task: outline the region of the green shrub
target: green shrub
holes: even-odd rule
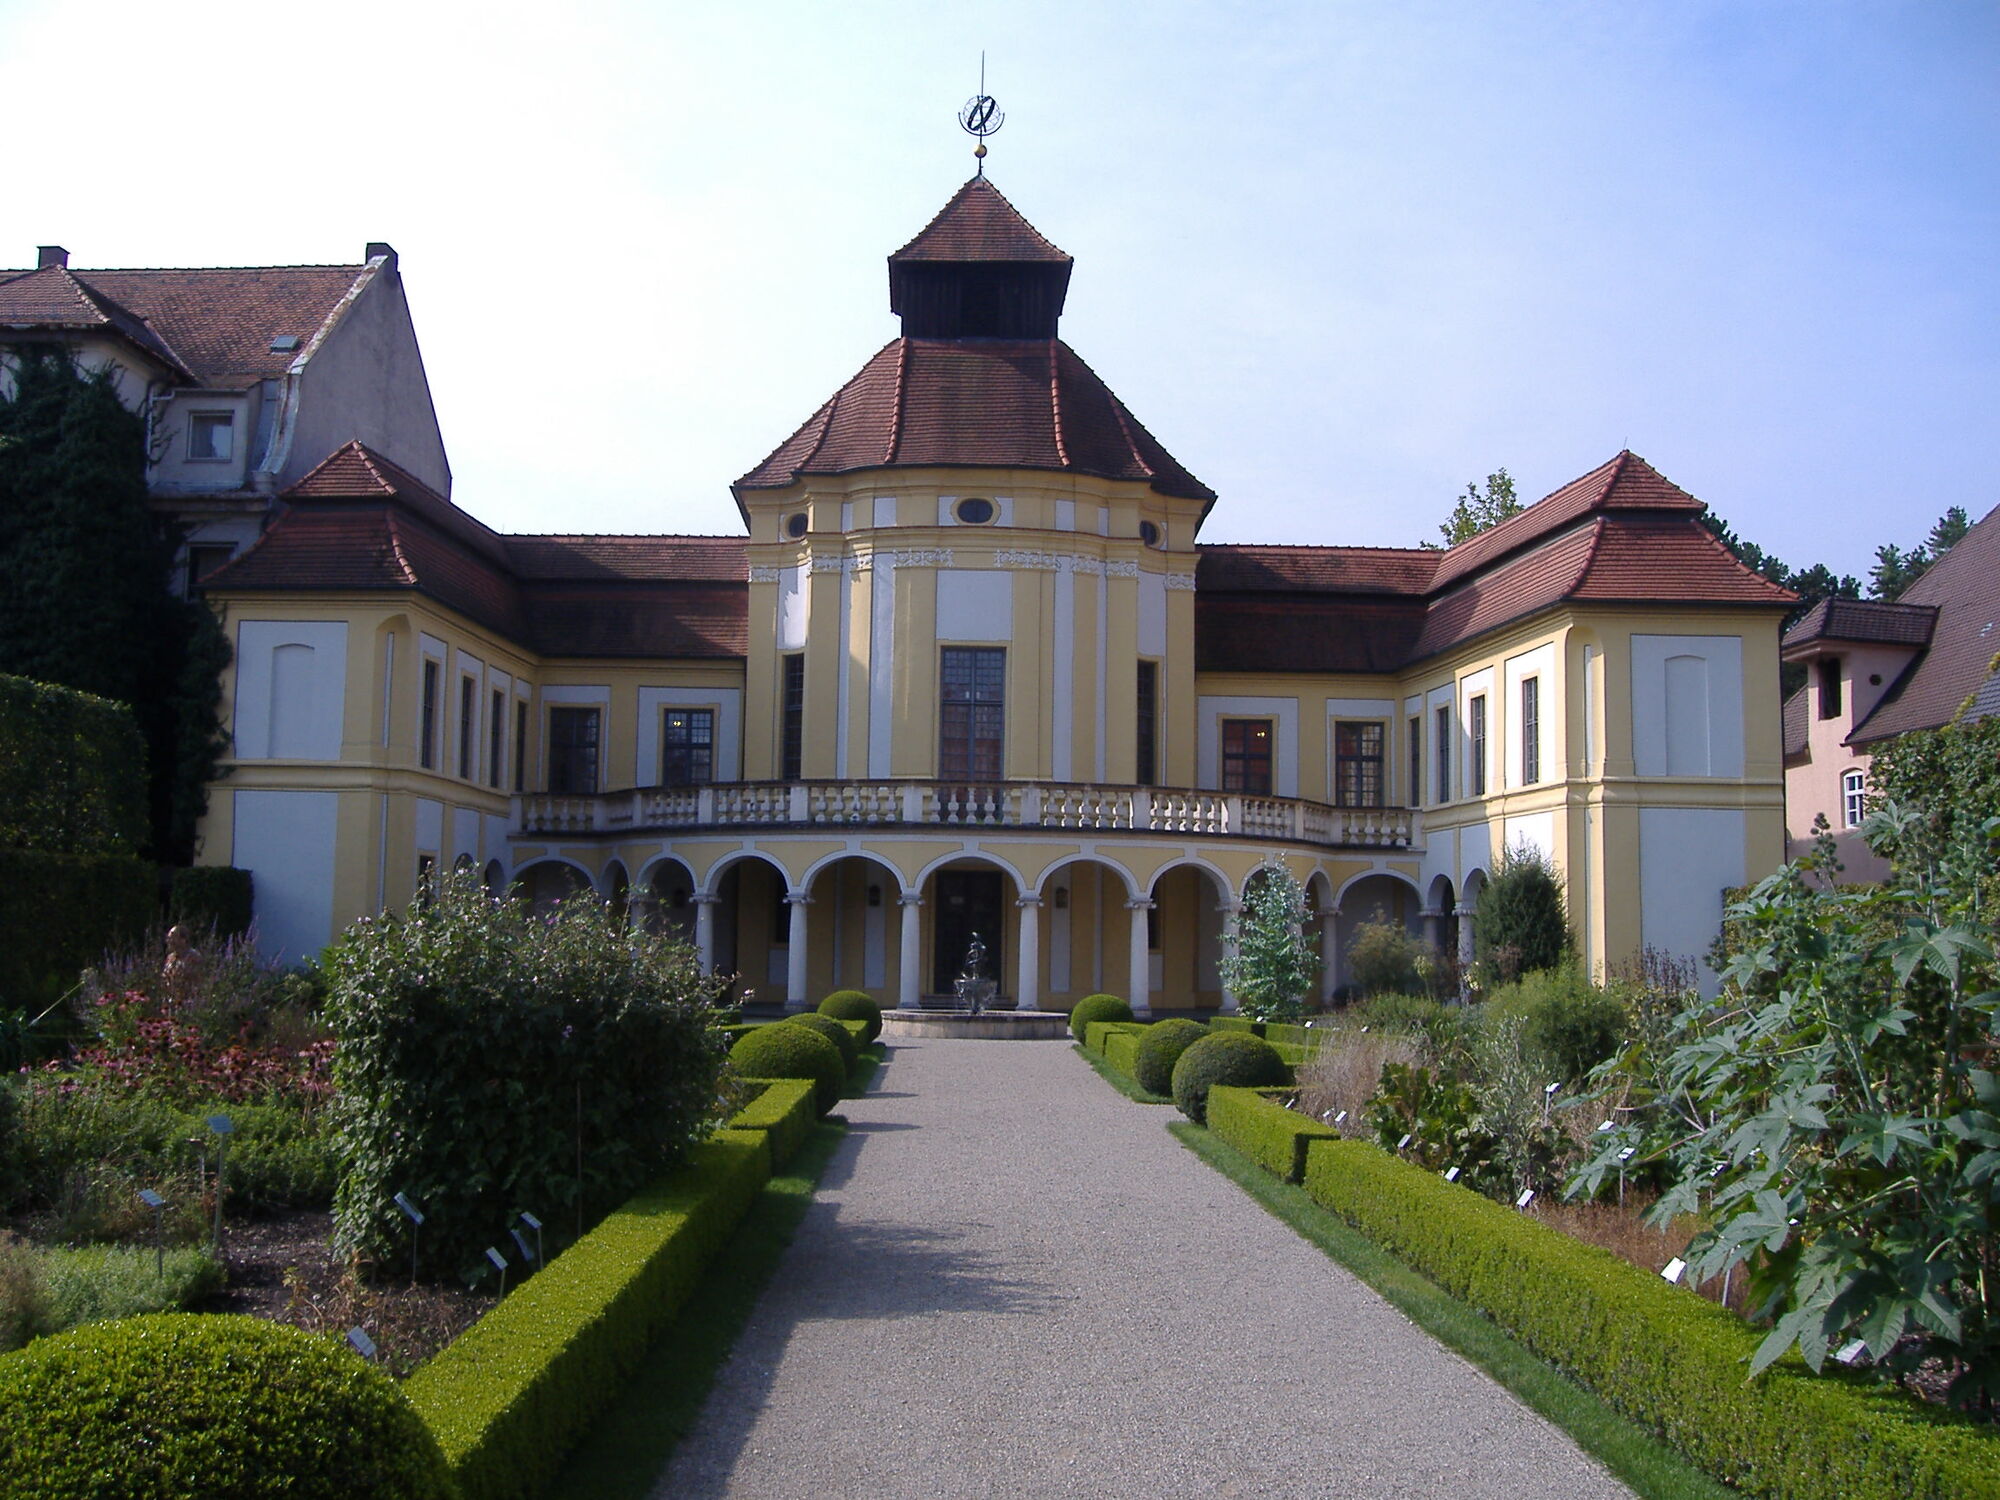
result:
[[[810,1136],[817,1116],[814,1081],[809,1079],[744,1080],[761,1090],[729,1119],[728,1128],[732,1131],[762,1131],[768,1136],[773,1170],[785,1164]]]
[[[250,871],[227,866],[194,866],[173,871],[169,901],[169,920],[200,933],[211,933],[223,939],[247,934],[253,918],[253,879]]]
[[[1262,1037],[1266,1029],[1266,1023],[1237,1014],[1221,1014],[1212,1018],[1208,1024],[1211,1030],[1218,1032],[1226,1031],[1243,1032]]]
[[[1378,909],[1377,919],[1359,925],[1344,955],[1346,973],[1352,990],[1363,996],[1413,993],[1423,987],[1421,960],[1425,957],[1427,947],[1398,923],[1388,920]]]
[[[1166,1095],[1171,1092],[1174,1066],[1187,1048],[1210,1033],[1202,1023],[1182,1018],[1172,1018],[1155,1023],[1137,1040],[1137,1048],[1131,1073],[1137,1083],[1152,1094]]]
[[[866,1041],[873,1043],[882,1032],[883,1008],[864,992],[856,990],[841,990],[830,993],[817,1007],[817,1013],[840,1020],[860,1020],[868,1023]]]
[[[1208,1127],[1219,1137],[1275,1175],[1295,1183],[1303,1180],[1309,1142],[1318,1139],[1340,1139],[1339,1132],[1290,1108],[1266,1090],[1217,1085],[1210,1088],[1206,1108]]]
[[[1237,995],[1243,1012],[1255,1020],[1294,1021],[1303,1013],[1305,999],[1317,988],[1322,968],[1316,935],[1308,938],[1309,914],[1303,886],[1283,860],[1268,854],[1246,881],[1246,892],[1231,951],[1222,958],[1219,970],[1222,984]]]
[[[1303,1185],[1312,1197],[1453,1294],[1481,1310],[1525,1345],[1723,1481],[1751,1494],[1797,1500],[1833,1495],[1849,1500],[1990,1500],[2000,1496],[2000,1436],[1846,1372],[1814,1377],[1790,1356],[1751,1381],[1745,1371],[1764,1333],[1720,1307],[1603,1250],[1584,1244],[1363,1142],[1312,1142]]]
[[[729,1054],[730,1065],[738,1076],[748,1078],[800,1078],[814,1081],[817,1113],[823,1115],[835,1108],[844,1094],[847,1071],[836,1043],[809,1027],[780,1022],[760,1026],[737,1039]]]
[[[43,1273],[43,1262],[35,1250],[14,1234],[0,1230],[0,1353],[11,1351],[57,1327],[54,1307]]]
[[[1627,1012],[1618,996],[1594,985],[1578,964],[1573,961],[1527,975],[1490,993],[1484,1007],[1487,1017],[1517,1013],[1522,1019],[1526,1042],[1547,1061],[1553,1081],[1568,1084],[1581,1080],[1598,1064],[1616,1053],[1626,1036]]]
[[[102,1245],[71,1249],[57,1248],[40,1251],[42,1275],[49,1294],[54,1329],[142,1314],[188,1310],[223,1288],[224,1271],[203,1248],[176,1247],[159,1258],[151,1245]]]
[[[437,1443],[391,1379],[333,1342],[285,1326],[243,1316],[159,1314],[93,1325],[39,1341],[0,1360],[0,1492],[21,1500],[115,1500],[198,1495],[207,1500],[444,1500],[455,1493]]]
[[[254,1106],[224,1106],[234,1126],[224,1166],[224,1187],[229,1203],[260,1208],[327,1208],[332,1206],[339,1181],[340,1165],[336,1141],[324,1122],[309,1118],[299,1110],[276,1105]],[[205,1115],[197,1112],[181,1116],[181,1142],[206,1134]],[[185,1167],[189,1153],[184,1145],[174,1158]]]
[[[1128,1031],[1121,1027],[1099,1023],[1092,1028],[1095,1039],[1101,1044],[1101,1054],[1106,1065],[1127,1078],[1136,1079],[1136,1056],[1142,1033]]]
[[[1132,1021],[1133,1014],[1129,1004],[1120,997],[1101,993],[1082,997],[1071,1010],[1069,1025],[1073,1037],[1080,1043],[1087,1040],[1086,1028],[1092,1021]]]
[[[1087,1023],[1085,1030],[1085,1049],[1106,1057],[1114,1038],[1121,1035],[1136,1037],[1147,1029],[1147,1024],[1133,1021],[1093,1021]]]
[[[1475,901],[1474,926],[1476,959],[1482,985],[1490,986],[1510,982],[1523,975],[1561,965],[1571,946],[1564,895],[1558,872],[1546,855],[1525,844],[1501,854],[1490,879],[1482,886]]]
[[[671,1165],[714,1122],[723,1043],[704,1019],[711,988],[690,948],[632,929],[604,905],[586,896],[538,916],[523,902],[490,898],[473,871],[448,875],[432,902],[398,917],[360,921],[325,954],[329,1013],[337,1036],[335,1125],[343,1172],[335,1203],[336,1243],[342,1251],[407,1265],[413,1228],[394,1200],[404,1192],[427,1215],[417,1242],[427,1272],[446,1276],[478,1264],[498,1227],[526,1207],[543,1216],[602,1213]]]
[[[410,1377],[404,1391],[438,1439],[466,1500],[525,1500],[542,1493],[566,1452],[621,1390],[624,1382],[685,1301],[769,1177],[770,1159],[763,1132],[724,1131],[693,1149],[689,1165],[634,1196]]]
[[[1289,1071],[1276,1050],[1261,1038],[1226,1031],[1197,1040],[1183,1052],[1172,1070],[1171,1087],[1175,1104],[1186,1117],[1198,1124],[1205,1123],[1208,1090],[1217,1084],[1247,1087],[1277,1086],[1289,1082]]]
[[[850,1071],[860,1055],[860,1043],[856,1036],[837,1019],[810,1011],[786,1017],[781,1024],[804,1026],[827,1038],[840,1052],[843,1069]]]

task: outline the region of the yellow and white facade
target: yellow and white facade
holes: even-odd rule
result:
[[[226,689],[234,752],[211,795],[203,858],[253,870],[262,943],[303,958],[357,917],[408,903],[437,869],[468,864],[539,899],[585,886],[686,937],[741,989],[799,1008],[840,987],[912,1008],[946,991],[977,931],[1007,1004],[1053,1010],[1105,989],[1153,1012],[1230,1008],[1217,971],[1252,872],[1275,855],[1308,884],[1334,997],[1354,927],[1379,917],[1469,949],[1471,900],[1503,848],[1533,844],[1563,869],[1581,951],[1599,967],[1652,947],[1698,955],[1713,936],[1723,890],[1774,868],[1785,848],[1776,640],[1786,598],[1744,571],[1699,528],[1697,503],[1627,453],[1451,552],[1204,547],[1196,537],[1214,500],[1054,335],[1069,263],[979,178],[890,263],[905,332],[737,487],[747,538],[501,538],[367,448],[345,450],[291,493],[288,513],[209,586],[237,648]]]

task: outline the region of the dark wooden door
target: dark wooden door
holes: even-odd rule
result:
[[[1003,877],[998,871],[948,871],[940,871],[935,878],[933,995],[952,994],[974,932],[987,949],[983,972],[1003,990],[1001,956],[1003,941]]]

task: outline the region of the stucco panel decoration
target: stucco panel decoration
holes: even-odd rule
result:
[[[1164,575],[1164,586],[1171,591],[1194,591],[1196,587],[1195,575],[1191,573],[1169,573]]]
[[[996,568],[1115,577],[1138,578],[1140,569],[1135,561],[1109,561],[1071,554],[1018,550],[1000,550],[993,555]]]

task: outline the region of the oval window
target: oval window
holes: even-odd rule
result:
[[[987,524],[992,521],[995,515],[995,506],[991,500],[982,498],[968,498],[959,501],[955,508],[956,517],[962,524],[977,525]]]
[[[1139,532],[1142,541],[1146,546],[1156,548],[1161,546],[1163,542],[1163,533],[1161,528],[1153,522],[1148,520],[1142,520],[1139,525]]]
[[[802,512],[791,515],[786,519],[784,528],[786,536],[791,539],[800,539],[806,535],[808,528],[808,517],[806,513]]]

